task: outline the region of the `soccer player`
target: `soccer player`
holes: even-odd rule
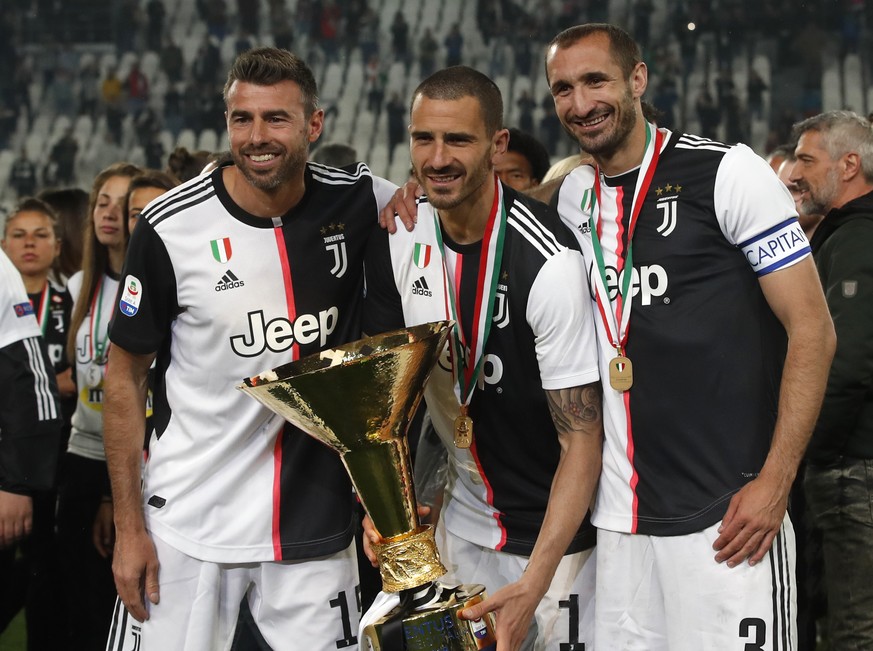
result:
[[[363,164],[351,173],[306,162],[310,144],[318,139],[324,125],[313,74],[303,61],[285,50],[261,47],[238,56],[225,83],[226,120],[233,162],[167,192],[144,211],[132,238],[113,321],[106,410],[106,445],[115,503],[116,540],[114,569],[120,600],[108,647],[121,648],[125,637],[139,637],[139,649],[225,649],[232,638],[241,599],[247,597],[254,620],[271,648],[355,649],[357,569],[353,540],[355,511],[351,485],[337,455],[234,389],[241,379],[360,336],[364,254],[371,227],[395,187],[373,176]],[[148,458],[141,475],[145,379],[153,359],[157,367],[152,431],[148,433]]]
[[[595,302],[604,389],[605,437],[602,473],[592,522],[598,527],[595,646],[602,649],[630,648],[663,649],[793,648],[795,640],[794,539],[785,503],[817,415],[834,347],[834,334],[810,253],[790,195],[767,165],[748,148],[657,128],[643,118],[640,101],[647,85],[647,71],[635,42],[623,30],[603,23],[572,27],[554,38],[545,55],[548,82],[561,123],[596,163],[571,171],[558,192],[557,208],[580,242]]]
[[[456,320],[450,341],[426,388],[425,398],[436,431],[449,451],[449,478],[436,539],[449,572],[444,582],[482,583],[492,593],[487,606],[496,612],[499,650],[556,648],[564,644],[591,645],[590,624],[593,613],[593,531],[585,518],[600,468],[601,400],[594,327],[581,258],[573,237],[546,205],[530,200],[498,180],[491,159],[507,150],[508,131],[502,127],[503,103],[496,85],[480,72],[461,66],[441,70],[423,81],[412,96],[409,133],[413,170],[427,197],[419,205],[415,232],[377,233],[372,246],[390,249],[390,257],[374,253],[369,259],[385,261],[381,268],[368,263],[366,332],[445,319]]]

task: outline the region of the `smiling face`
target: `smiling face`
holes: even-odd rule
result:
[[[232,158],[236,166],[252,186],[267,193],[274,193],[286,182],[302,172],[308,156],[309,144],[319,138],[323,122],[323,112],[318,109],[307,115],[299,85],[292,81],[284,81],[267,86],[238,81],[234,81],[228,90],[226,119]]]
[[[122,220],[124,216],[124,203],[130,181],[128,176],[112,176],[107,179],[99,190],[93,214],[93,223],[97,241],[109,249],[124,249],[124,232]]]
[[[25,210],[14,214],[8,219],[2,244],[3,249],[21,275],[28,277],[47,275],[54,260],[60,252],[60,242],[56,236],[51,219],[42,212]]]
[[[475,201],[487,191],[486,182],[491,179],[492,157],[499,151],[505,151],[508,133],[505,129],[489,135],[482,117],[479,101],[470,95],[457,100],[436,100],[419,94],[415,99],[411,110],[410,143],[412,164],[415,175],[427,194],[429,203],[441,210],[450,210]]]
[[[553,46],[548,52],[546,64],[551,94],[554,100],[556,113],[566,131],[576,139],[584,151],[601,161],[619,156],[628,145],[631,135],[641,122],[639,99],[646,89],[647,77],[645,64],[637,63],[628,79],[611,53],[609,37],[601,32],[584,37],[568,47],[560,48]]]

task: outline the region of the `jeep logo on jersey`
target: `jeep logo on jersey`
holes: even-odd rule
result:
[[[504,371],[504,365],[501,359],[497,355],[491,354],[485,354],[484,361],[481,370],[477,379],[477,388],[483,390],[486,384],[493,386],[499,384],[502,379]],[[497,392],[502,394],[502,389],[498,387]]]
[[[669,285],[668,275],[662,266],[656,265],[644,265],[638,268],[633,268],[632,273],[630,290],[632,296],[640,295],[640,304],[644,306],[652,305],[652,298],[663,297]],[[610,301],[615,300],[620,285],[624,277],[624,272],[619,275],[614,267],[605,267],[605,273],[607,284],[607,289]],[[594,274],[598,272],[591,263],[588,270],[590,291],[592,300],[595,296]],[[669,298],[663,298],[665,303],[669,302]]]
[[[334,263],[329,273],[340,279],[346,272],[348,267],[348,262],[344,232],[344,223],[332,224],[321,228],[321,233],[323,237],[325,245],[325,250],[333,255]]]
[[[316,314],[301,314],[292,322],[280,316],[265,323],[264,311],[260,310],[247,313],[248,331],[244,334],[229,337],[232,351],[242,357],[254,357],[268,350],[272,352],[284,352],[296,343],[302,345],[319,341],[319,347],[325,347],[328,337],[335,329],[338,322],[339,312],[338,307],[333,306]]]
[[[213,258],[220,263],[227,263],[232,256],[232,251],[230,238],[228,237],[212,240],[210,243]]]

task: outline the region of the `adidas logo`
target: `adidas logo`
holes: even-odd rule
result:
[[[431,297],[432,293],[429,288],[427,284],[424,275],[417,280],[413,283],[412,292],[413,295],[418,295],[422,296]]]
[[[232,271],[228,270],[220,279],[214,288],[216,292],[227,290],[244,286],[244,281],[240,280]]]

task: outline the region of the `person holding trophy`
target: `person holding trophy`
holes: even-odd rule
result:
[[[602,431],[600,382],[593,317],[585,285],[586,274],[575,240],[551,210],[500,183],[493,169],[492,157],[507,150],[508,131],[502,127],[503,106],[499,89],[488,77],[470,68],[456,65],[429,76],[414,92],[411,108],[410,141],[413,170],[426,195],[418,204],[418,223],[413,233],[400,228],[393,236],[377,230],[368,255],[365,332],[372,333],[439,320],[455,321],[447,344],[424,391],[435,429],[449,452],[449,481],[435,536],[449,574],[441,581],[481,583],[492,593],[488,600],[460,614],[474,620],[472,612],[495,611],[498,650],[557,648],[559,643],[590,649],[594,588],[594,531],[585,518],[600,472]],[[369,543],[379,543],[380,535],[369,524]]]
[[[113,565],[119,600],[107,648],[165,649],[225,649],[232,639],[241,600],[247,598],[256,625],[272,649],[357,649],[357,566],[352,539],[356,525],[352,487],[337,455],[234,389],[239,379],[357,338],[362,330],[363,258],[371,228],[396,186],[373,176],[362,163],[352,172],[307,163],[308,146],[319,138],[324,122],[313,74],[303,61],[286,50],[260,47],[238,56],[225,84],[226,119],[233,162],[175,188],[146,206],[132,238],[117,300],[105,402],[106,448],[115,506],[116,542]],[[144,381],[153,359],[157,367],[152,431],[145,433]],[[147,434],[147,460],[141,473],[143,437]]]

